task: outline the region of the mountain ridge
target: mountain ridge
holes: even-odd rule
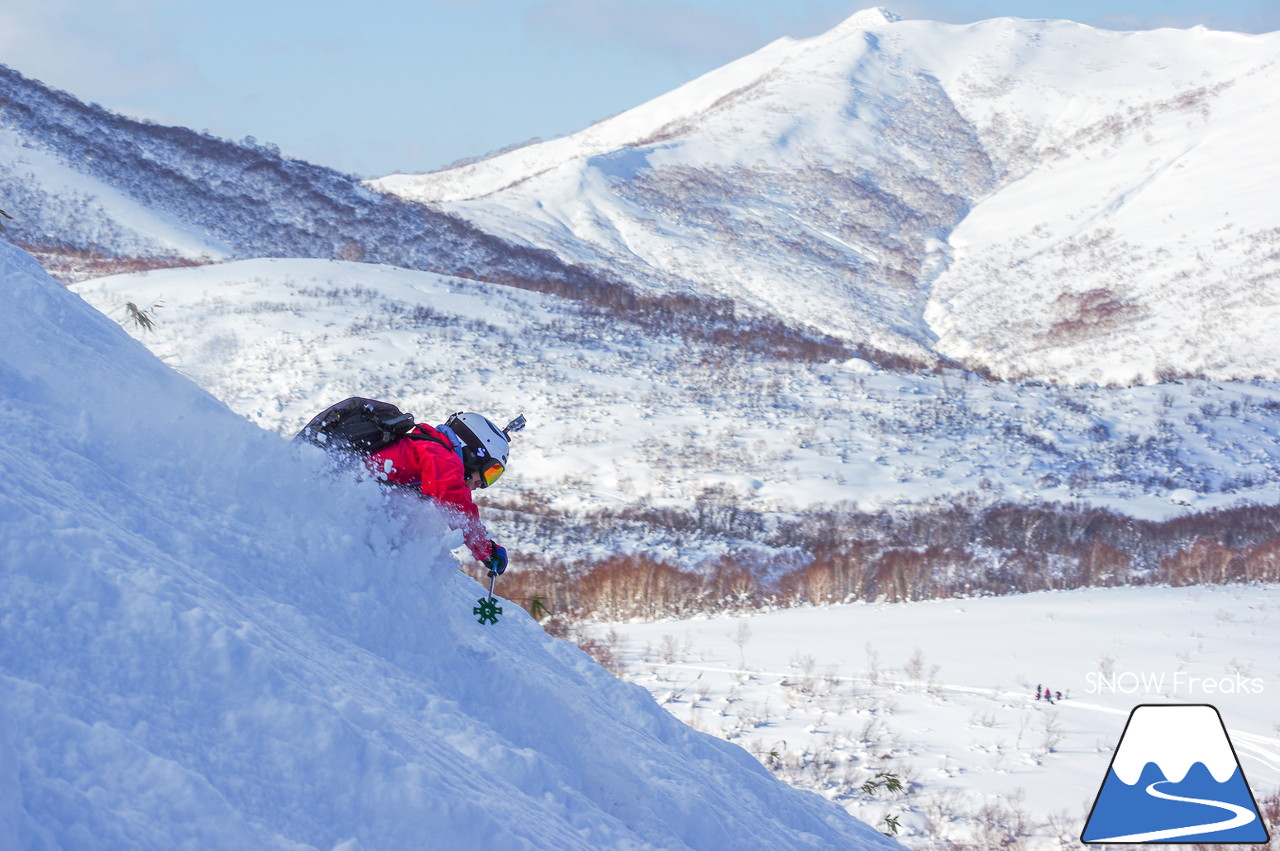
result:
[[[185,128],[132,119],[79,100],[0,64],[0,149],[9,154],[0,165],[0,190],[14,219],[6,225],[6,237],[40,255],[50,266],[67,251],[105,258],[203,262],[261,256],[364,259],[460,275],[523,283],[549,281],[568,288],[611,285],[563,263],[548,252],[513,245],[438,210],[372,193],[354,178],[321,166],[282,156],[275,146],[248,139],[236,144]]]
[[[1069,22],[996,19],[963,26],[899,20],[878,13],[856,15],[827,33],[800,41],[780,41],[585,131],[449,171],[368,181],[377,190],[436,204],[512,240],[546,248],[586,266],[611,268],[644,285],[727,298],[841,338],[928,362],[941,357],[1001,377],[1068,383],[1154,383],[1181,375],[1225,379],[1277,376],[1274,353],[1257,345],[1232,351],[1211,336],[1220,325],[1249,327],[1248,340],[1271,318],[1280,271],[1265,200],[1279,190],[1265,142],[1280,128],[1274,53],[1280,34],[1246,35],[1205,30],[1104,31]]]

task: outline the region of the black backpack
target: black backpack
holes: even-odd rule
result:
[[[294,440],[308,442],[331,451],[349,452],[365,455],[383,448],[405,436],[416,424],[412,414],[401,412],[399,408],[389,403],[358,397],[351,397],[326,409],[316,416],[295,436]]]

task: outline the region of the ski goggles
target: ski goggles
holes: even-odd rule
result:
[[[504,466],[495,459],[487,459],[488,465],[476,471],[481,479],[481,487],[486,488],[494,483],[502,475],[505,470]]]
[[[506,470],[501,462],[494,458],[478,454],[469,447],[464,447],[463,454],[464,468],[467,472],[468,479],[474,475],[480,479],[479,487],[486,488],[494,483],[502,474]]]

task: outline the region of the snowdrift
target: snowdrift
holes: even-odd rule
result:
[[[0,425],[0,763],[0,832],[22,849],[239,848],[874,848],[899,846],[825,800],[776,782],[745,751],[684,727],[659,708],[642,688],[617,682],[572,645],[548,637],[512,603],[494,627],[476,624],[470,610],[482,589],[459,572],[449,551],[459,541],[424,504],[391,499],[371,482],[333,478],[317,452],[300,451],[249,423],[153,357],[118,327],[50,279],[28,255],[0,242]]]

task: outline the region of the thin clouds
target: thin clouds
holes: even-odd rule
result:
[[[1211,29],[1255,33],[1269,32],[1280,29],[1280,2],[1258,2],[1246,8],[1235,2],[1215,8],[1208,3],[1203,11],[1190,12],[1183,9],[1196,3],[1111,2],[1063,3],[988,0],[984,2],[961,2],[957,0],[885,0],[879,4],[903,18],[966,23],[1001,17],[1069,19],[1104,29],[1141,30],[1165,27],[1186,28],[1201,25]]]
[[[4,63],[24,74],[90,99],[133,95],[138,92],[191,84],[200,78],[196,68],[172,46],[174,39],[156,24],[157,0],[113,0],[89,4],[67,0],[6,0],[0,7],[0,54]]]
[[[1176,28],[1187,28],[1195,26],[1204,26],[1210,29],[1249,33],[1271,32],[1280,29],[1280,4],[1258,4],[1254,10],[1238,14],[1227,14],[1211,11],[1193,14],[1156,13],[1144,14],[1130,12],[1107,14],[1085,22],[1100,28],[1122,30],[1149,29],[1165,27]]]
[[[677,0],[657,0],[639,3],[634,0],[543,0],[527,9],[525,20],[532,28],[552,31],[573,41],[581,48],[583,40],[592,47],[623,47],[640,54],[659,55],[671,59],[701,63],[729,61],[757,48],[770,39],[759,25],[739,14],[725,13],[702,4]]]
[[[1166,27],[1187,28],[1199,25],[1218,30],[1257,33],[1280,30],[1280,2],[1259,2],[1246,9],[1239,8],[1239,4],[1226,4],[1232,12],[1210,6],[1200,12],[1180,11],[1191,3],[1178,4],[1142,2],[1116,3],[999,2],[967,3],[948,0],[887,0],[886,7],[904,17],[958,23],[966,23],[998,17],[1047,18],[1068,18],[1099,28],[1121,30],[1142,30]]]

